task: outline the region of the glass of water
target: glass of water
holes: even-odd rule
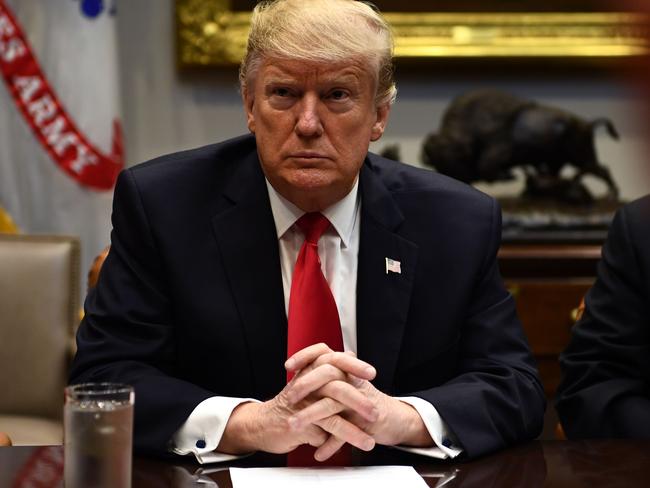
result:
[[[110,383],[88,383],[65,387],[64,422],[64,475],[66,488],[110,488],[129,488],[131,484],[133,422],[134,391],[132,386]]]

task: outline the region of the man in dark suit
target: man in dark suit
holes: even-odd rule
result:
[[[557,408],[566,435],[570,438],[650,438],[650,195],[624,206],[615,217],[604,246],[595,284],[586,295],[584,314],[573,329],[571,342],[560,358],[564,377],[558,391]]]
[[[284,453],[306,443],[315,447],[315,460],[326,460],[347,443],[368,451],[377,444],[407,446],[417,452],[437,457],[476,456],[538,435],[544,408],[543,392],[511,298],[501,283],[496,258],[500,235],[500,211],[495,201],[464,184],[367,153],[370,142],[381,138],[395,94],[391,68],[392,42],[387,24],[369,4],[347,0],[283,0],[257,6],[241,73],[242,91],[250,135],[195,150],[166,156],[123,172],[115,189],[112,244],[97,286],[88,298],[70,381],[120,381],[136,388],[135,447],[148,452],[193,453],[200,462],[216,461],[255,450]]]

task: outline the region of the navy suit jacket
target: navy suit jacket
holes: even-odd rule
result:
[[[584,315],[574,328],[570,344],[560,359],[564,378],[558,390],[557,409],[565,431],[569,438],[650,438],[650,195],[622,207],[615,217],[602,252],[602,259],[598,267],[597,280],[586,296]]]
[[[136,386],[135,447],[140,451],[165,453],[168,441],[200,401],[214,395],[270,399],[284,387],[287,331],[277,234],[253,136],[245,136],[218,144],[166,156],[126,170],[119,177],[115,191],[111,250],[103,266],[96,289],[86,298],[86,315],[77,335],[78,350],[69,381],[119,381]],[[536,436],[541,428],[545,401],[536,369],[515,311],[513,300],[502,285],[496,259],[500,238],[500,211],[494,199],[451,179],[369,154],[360,172],[361,222],[357,293],[358,356],[377,367],[376,387],[391,395],[417,395],[433,404],[471,457]],[[401,261],[401,274],[386,273],[385,257]]]

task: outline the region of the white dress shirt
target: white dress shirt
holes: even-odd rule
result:
[[[356,297],[358,257],[360,233],[361,203],[358,197],[358,177],[353,188],[347,196],[322,212],[332,224],[323,234],[317,244],[322,270],[331,290],[338,309],[341,324],[344,350],[357,352],[356,317]],[[178,454],[194,454],[200,463],[221,462],[239,457],[214,451],[220,441],[231,413],[236,406],[244,402],[258,400],[247,398],[217,397],[207,398],[197,406],[172,439],[172,451]],[[267,181],[268,192],[278,238],[285,304],[285,312],[288,308],[293,271],[298,254],[304,240],[302,232],[294,224],[305,213],[279,194]],[[456,444],[434,406],[419,397],[399,397],[400,400],[413,406],[422,418],[424,423],[436,445],[429,448],[399,447],[411,452],[437,458],[455,457],[463,451]]]

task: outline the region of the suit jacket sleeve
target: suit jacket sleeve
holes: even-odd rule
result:
[[[560,358],[564,377],[559,389],[557,408],[566,434],[571,438],[621,437],[650,437],[650,315],[649,311],[650,255],[650,228],[647,210],[642,207],[649,202],[647,198],[622,209],[615,218],[604,246],[595,284],[585,298],[586,307],[583,317],[574,327],[571,342]]]
[[[168,441],[189,415],[196,405],[214,393],[176,377],[174,330],[172,326],[172,309],[161,259],[132,173],[128,169],[119,176],[115,191],[110,252],[100,274],[98,286],[89,294],[85,304],[86,314],[77,335],[78,351],[71,370],[70,383],[110,381],[130,384],[135,387],[135,418],[134,447],[141,452],[165,453]]]
[[[469,457],[475,457],[537,436],[541,430],[545,401],[544,394],[531,353],[516,313],[514,299],[504,288],[498,267],[497,252],[500,245],[501,225],[501,211],[495,200],[491,199],[489,235],[480,237],[485,244],[485,251],[480,268],[477,273],[474,288],[459,339],[456,373],[453,378],[441,385],[428,390],[413,393],[433,404],[456,437]]]

